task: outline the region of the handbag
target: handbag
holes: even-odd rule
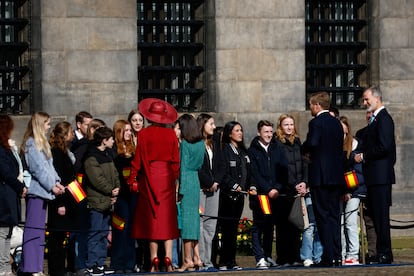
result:
[[[308,218],[306,206],[304,198],[300,196],[296,196],[294,200],[293,204],[288,217],[288,221],[290,222],[300,230],[303,230],[309,227],[309,218]]]
[[[358,187],[359,183],[358,177],[357,177],[355,169],[350,171],[344,173],[344,175],[346,184],[349,189],[354,189]]]
[[[181,230],[182,228],[183,221],[181,207],[181,201],[177,201],[176,204],[177,211],[177,215],[178,229]]]

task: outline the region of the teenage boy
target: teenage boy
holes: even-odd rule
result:
[[[112,156],[109,149],[111,149],[114,143],[113,133],[111,129],[107,127],[102,127],[95,130],[91,146],[88,150],[86,159],[84,164],[85,170],[84,185],[86,189],[90,222],[88,237],[88,258],[86,263],[89,274],[95,276],[114,273],[114,270],[106,267],[105,263],[107,255],[107,236],[109,229],[111,215],[110,212],[112,206],[115,202],[119,192],[120,185],[118,172],[113,162]]]

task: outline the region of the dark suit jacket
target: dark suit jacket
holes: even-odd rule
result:
[[[207,151],[205,151],[204,159],[202,167],[198,170],[198,174],[200,182],[200,189],[206,189],[211,188],[215,181],[220,185],[222,181],[224,172],[223,164],[222,160],[220,147],[219,143],[215,141],[213,145],[213,152],[212,169],[210,166],[210,162]]]
[[[394,130],[394,123],[392,118],[386,109],[383,109],[376,115],[374,120],[365,130],[363,136],[362,150],[364,159],[363,167],[364,177],[367,186],[374,185],[395,184],[395,178],[394,165],[396,161],[396,148]]]
[[[306,154],[310,154],[309,177],[309,187],[320,186],[345,185],[343,166],[343,129],[339,120],[331,115],[327,112],[324,112],[312,119],[309,123],[309,128],[306,140],[303,144],[302,151]]]

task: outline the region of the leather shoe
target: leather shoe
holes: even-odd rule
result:
[[[311,267],[337,267],[342,266],[342,261],[340,260],[332,260],[330,261],[322,261],[318,263],[312,264]]]
[[[379,262],[378,258],[377,256],[367,255],[366,254],[365,260],[366,264],[378,264]]]
[[[389,256],[381,255],[383,256],[379,256],[378,261],[379,264],[391,264],[392,262],[392,258]]]

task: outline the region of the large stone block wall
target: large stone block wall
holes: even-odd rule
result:
[[[305,140],[310,113],[306,111],[305,86],[305,50],[304,0],[266,0],[208,0],[206,4],[206,34],[207,48],[206,69],[207,93],[202,97],[203,111],[213,112],[218,126],[232,119],[242,122],[245,132],[245,139],[247,146],[256,134],[256,124],[261,118],[276,122],[281,113],[291,113],[296,117],[301,139]],[[33,111],[44,110],[53,116],[53,121],[62,120],[74,121],[74,114],[81,110],[87,110],[106,121],[110,127],[117,118],[125,118],[129,110],[136,107],[137,95],[136,0],[53,0],[33,0],[34,16],[32,52],[36,69],[33,73],[34,78]],[[414,201],[410,200],[414,194],[413,169],[412,163],[414,156],[414,112],[412,98],[414,83],[414,14],[414,0],[370,0],[370,39],[371,79],[373,84],[378,84],[383,88],[385,102],[396,123],[397,155],[396,174],[398,183],[394,186],[392,214],[394,218],[405,220],[414,219]],[[365,125],[364,111],[341,110],[341,114],[349,116],[354,131]],[[29,117],[16,117],[15,139],[20,141]],[[402,231],[396,230],[392,235],[401,235]],[[403,233],[414,235],[412,230]]]
[[[44,0],[37,3],[41,6],[38,10],[41,22],[39,51],[41,55],[41,91],[35,91],[42,99],[41,104],[35,106],[33,110],[43,110],[53,115],[66,115],[70,117],[80,110],[86,110],[99,117],[113,116],[115,114],[122,114],[131,109],[136,108],[137,96],[137,47],[136,24],[136,1],[124,0],[104,0],[96,1],[76,0],[60,0],[48,1]]]
[[[283,111],[288,109],[299,110],[304,110],[305,68],[304,33],[304,1],[263,0],[259,1],[241,0],[215,1],[215,62],[216,70],[214,79],[216,90],[215,112],[234,112],[249,113]]]

